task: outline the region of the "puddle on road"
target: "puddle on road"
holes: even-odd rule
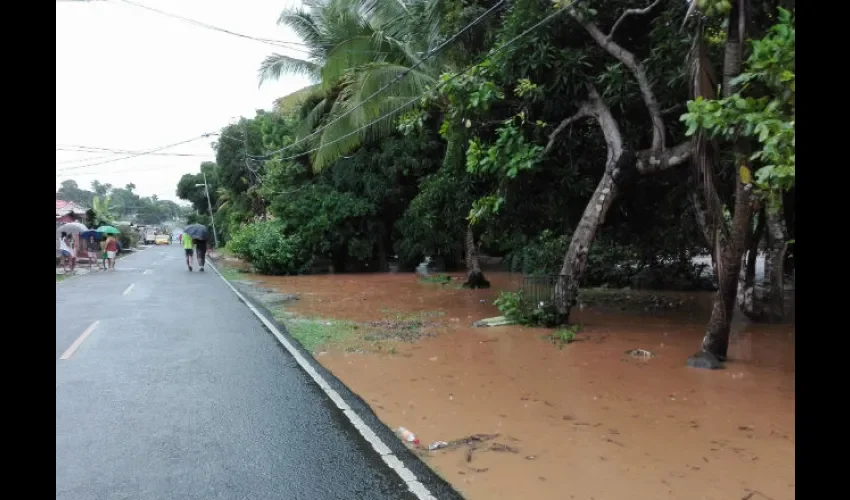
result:
[[[514,451],[489,449],[489,444],[469,453],[468,447],[424,453],[424,459],[470,500],[529,499],[740,499],[755,491],[775,500],[795,498],[795,402],[793,325],[769,326],[735,322],[727,369],[713,372],[686,369],[684,360],[698,348],[706,324],[710,294],[698,293],[674,295],[688,306],[686,311],[614,313],[588,308],[574,313],[574,321],[585,325],[577,341],[560,350],[543,337],[549,330],[512,327],[471,328],[472,321],[501,314],[491,304],[500,289],[515,288],[516,274],[488,273],[494,289],[474,291],[418,282],[413,274],[332,275],[291,277],[260,277],[262,286],[300,295],[300,300],[284,305],[294,314],[366,322],[389,318],[399,314],[445,312],[438,334],[413,343],[398,342],[393,355],[325,350],[316,358],[371,405],[376,414],[390,427],[404,426],[415,432],[424,445],[437,440],[449,441],[480,433],[499,433],[493,441]],[[630,358],[624,351],[637,348],[651,351],[655,356],[645,360]]]

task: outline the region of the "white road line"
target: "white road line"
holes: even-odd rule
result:
[[[60,356],[60,360],[68,360],[73,355],[76,350],[82,343],[98,326],[100,321],[96,320],[84,331],[64,353]]]
[[[151,270],[150,269],[146,269],[142,274],[144,275],[148,275],[149,274]]]
[[[409,469],[397,458],[377,435],[356,413],[312,366],[307,361],[302,355],[280,332],[275,325],[259,312],[231,283],[226,280],[212,263],[208,261],[208,264],[234,293],[242,300],[256,317],[272,332],[275,337],[293,357],[299,365],[317,384],[343,413],[351,423],[382,459],[406,484],[409,490],[420,500],[437,500]]]
[[[123,291],[122,296],[125,296],[134,288],[135,284],[131,284]]]

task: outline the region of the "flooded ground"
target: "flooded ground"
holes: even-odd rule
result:
[[[391,352],[326,346],[313,349],[318,360],[371,405],[377,415],[390,427],[405,426],[417,434],[424,446],[436,440],[450,441],[476,434],[499,434],[494,439],[475,445],[422,453],[425,460],[470,500],[547,499],[791,499],[795,497],[795,361],[792,325],[765,326],[736,321],[726,370],[702,371],[685,368],[684,360],[698,348],[708,315],[709,294],[657,294],[641,303],[641,292],[618,292],[603,299],[586,296],[589,306],[575,312],[573,320],[584,326],[576,341],[560,349],[545,337],[552,331],[509,326],[472,329],[472,321],[501,314],[491,303],[500,289],[515,289],[517,276],[504,273],[488,273],[495,288],[483,291],[462,290],[455,286],[420,283],[413,274],[332,275],[292,277],[258,277],[261,286],[300,296],[282,306],[295,316],[344,319],[364,325],[353,334],[366,336],[404,317],[428,318],[415,326],[427,334],[415,342],[394,342]],[[636,348],[652,351],[654,358],[634,359],[624,352]],[[675,305],[672,310],[652,309],[659,302]]]

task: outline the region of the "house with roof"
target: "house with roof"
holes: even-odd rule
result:
[[[69,222],[82,222],[84,221],[87,208],[81,206],[73,202],[61,200],[56,200],[56,221],[57,227],[62,224]]]

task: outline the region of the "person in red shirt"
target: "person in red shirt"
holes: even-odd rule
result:
[[[109,235],[106,240],[105,248],[107,256],[108,266],[113,272],[115,269],[115,262],[118,249],[118,244],[116,240],[113,235]]]

